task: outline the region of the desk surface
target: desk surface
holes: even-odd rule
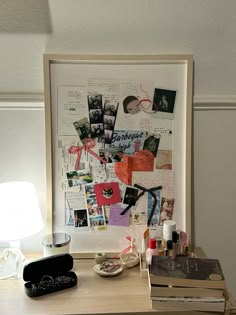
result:
[[[24,291],[24,280],[0,280],[0,315],[22,315],[33,315],[86,314],[116,314],[120,313],[124,314],[137,313],[144,315],[150,313],[167,314],[164,312],[158,312],[151,309],[151,303],[149,299],[148,278],[140,277],[139,266],[129,269],[124,270],[121,274],[115,277],[102,277],[98,275],[93,271],[94,259],[82,259],[78,260],[74,260],[74,266],[73,271],[78,275],[78,282],[77,287],[35,298],[29,298]],[[200,314],[197,312],[185,312],[187,314]],[[174,312],[168,312],[168,315],[177,314]]]

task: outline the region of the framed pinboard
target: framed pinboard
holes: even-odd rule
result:
[[[135,239],[139,249],[143,232],[148,226],[153,236],[161,236],[164,221],[170,219],[176,221],[177,228],[186,232],[191,236],[191,156],[193,60],[191,55],[78,55],[44,54],[44,67],[47,185],[47,233],[64,232],[71,236],[71,253],[120,252],[127,246],[127,235]]]

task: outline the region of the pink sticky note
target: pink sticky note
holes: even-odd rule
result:
[[[122,205],[117,203],[118,204],[114,204],[110,205],[109,218],[109,225],[118,226],[122,226],[126,227],[129,226],[130,216],[130,210],[127,211],[124,215],[120,215],[120,214],[124,209],[127,205],[123,205],[123,208]]]

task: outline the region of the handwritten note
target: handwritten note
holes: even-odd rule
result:
[[[86,83],[82,81],[76,86],[58,86],[57,91],[57,96],[58,102],[57,106],[58,116],[58,135],[64,136],[65,135],[76,135],[76,131],[73,125],[73,122],[81,118],[79,113],[83,112],[84,116],[87,116],[86,106],[84,105],[86,100],[85,95],[85,91]]]
[[[118,226],[128,227],[129,226],[130,214],[130,210],[127,211],[124,215],[120,215],[120,214],[124,209],[126,206],[119,203],[115,204],[110,205],[109,220],[109,225]]]
[[[70,208],[74,209],[75,208],[80,209],[84,209],[86,205],[85,200],[85,198],[83,190],[79,191],[69,191],[65,192],[65,202],[67,207]]]

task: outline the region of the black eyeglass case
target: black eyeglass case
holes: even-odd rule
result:
[[[30,297],[36,297],[51,293],[73,287],[77,285],[77,275],[71,270],[73,267],[73,257],[69,254],[58,254],[60,255],[55,255],[44,258],[31,262],[24,267],[23,272],[23,278],[26,282],[24,285],[26,294]]]

